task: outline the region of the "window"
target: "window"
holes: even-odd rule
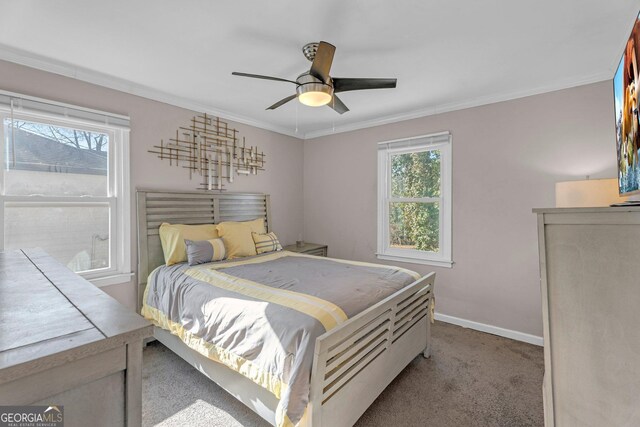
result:
[[[128,160],[129,144],[128,118],[0,92],[0,152],[3,164],[0,180],[0,216],[2,220],[0,244],[4,250],[23,248],[39,247],[71,269],[100,286],[128,281],[131,277],[130,254],[129,168]]]
[[[446,267],[452,267],[451,248],[451,135],[449,132],[379,143],[378,148],[378,258],[397,261],[421,263]]]

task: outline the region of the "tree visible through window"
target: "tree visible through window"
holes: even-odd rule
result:
[[[450,263],[450,137],[449,133],[379,144],[379,153],[379,258],[386,256],[440,261]]]
[[[108,147],[108,134],[57,126],[21,120],[13,120],[13,129],[20,130],[52,140],[62,144],[69,145],[79,149],[91,150],[106,155]]]
[[[397,202],[391,201],[389,212],[389,235],[391,247],[416,249],[423,251],[438,252],[439,246],[439,202],[428,203],[412,202]],[[392,198],[411,199],[417,199],[440,196],[440,152],[436,150],[395,155],[391,156],[391,188]]]

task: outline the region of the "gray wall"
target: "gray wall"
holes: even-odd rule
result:
[[[135,187],[178,190],[194,190],[199,182],[195,179],[190,181],[187,169],[172,167],[147,151],[162,138],[166,139],[174,135],[177,126],[187,124],[195,112],[65,77],[6,62],[0,60],[0,89],[130,116],[131,120],[131,177],[132,265],[135,271],[137,262],[135,207]],[[266,171],[257,176],[241,176],[225,188],[231,191],[248,191],[269,193],[271,198],[273,229],[285,244],[293,243],[303,228],[302,201],[302,183],[303,143],[295,138],[241,124],[229,123],[244,135],[248,144],[257,144],[266,156]],[[135,305],[136,288],[132,282],[103,288],[107,292],[132,309]]]
[[[304,141],[304,240],[329,244],[329,256],[375,262],[377,224],[376,213],[377,183],[376,142],[449,130],[453,136],[453,254],[455,265],[450,269],[413,264],[397,264],[424,273],[436,270],[436,310],[440,313],[538,336],[542,336],[542,326],[537,249],[536,220],[531,208],[554,206],[554,183],[561,180],[615,176],[615,142],[611,83],[605,82],[566,90]]]

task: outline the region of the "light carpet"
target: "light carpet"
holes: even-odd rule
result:
[[[418,357],[410,363],[378,398],[358,421],[357,426],[435,426],[439,427],[488,426],[513,427],[543,426],[542,389],[543,366],[543,348],[439,322],[432,327],[433,353],[430,359]],[[270,425],[158,342],[152,342],[144,349],[143,392],[143,426],[181,427],[216,426],[248,426],[265,427]]]

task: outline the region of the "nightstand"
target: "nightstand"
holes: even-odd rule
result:
[[[303,246],[297,246],[296,244],[285,246],[283,249],[288,251],[307,254],[310,255],[322,256],[327,257],[327,245],[318,244],[305,242]]]

